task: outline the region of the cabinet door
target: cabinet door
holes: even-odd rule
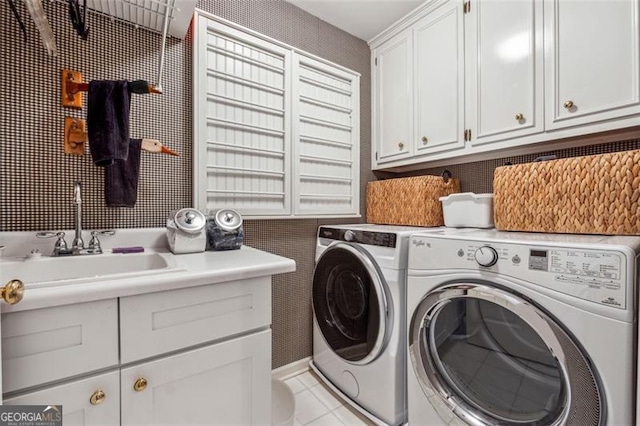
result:
[[[62,405],[63,422],[64,426],[97,425],[120,425],[120,417],[119,371],[100,375],[26,394],[21,396],[4,399],[4,405]],[[92,401],[92,397],[100,391],[104,394],[102,399],[97,398]]]
[[[543,112],[543,21],[543,3],[537,0],[522,0],[514,1],[485,0],[472,3],[470,11],[466,16],[466,49],[468,93],[467,106],[467,125],[471,132],[471,145],[478,145],[538,133],[544,131]],[[518,141],[509,140],[509,146],[514,146]]]
[[[639,23],[638,0],[602,0],[586,1],[564,0],[546,0],[545,5],[545,21],[547,106],[546,129],[554,129],[621,117],[640,113]]]
[[[411,147],[413,116],[412,95],[413,87],[412,81],[413,77],[413,57],[411,30],[407,30],[391,39],[373,51],[373,138],[375,146],[373,154],[373,165],[379,164],[408,157],[412,154]]]
[[[359,145],[360,141],[359,126],[360,122],[359,109],[359,76],[329,64],[298,54],[293,54],[292,116],[293,128],[294,211],[296,215],[328,215],[332,214],[355,215],[359,213]]]
[[[192,425],[271,424],[271,330],[261,332],[124,369],[121,373],[122,425]],[[146,388],[135,391],[134,384],[141,378],[146,379]]]
[[[415,83],[415,106],[416,110],[414,151],[416,155],[460,148],[464,146],[464,35],[462,2],[457,0],[452,0],[439,7],[417,23],[414,30]]]

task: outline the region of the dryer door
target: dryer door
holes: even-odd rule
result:
[[[557,425],[562,424],[601,425],[605,419],[602,396],[591,364],[580,348],[553,318],[524,298],[489,284],[457,283],[443,286],[426,295],[415,311],[410,324],[409,339],[410,359],[421,387],[435,408],[446,411],[449,418],[452,412],[469,424],[499,425]]]
[[[356,245],[342,242],[335,242],[323,253],[316,265],[313,280],[313,309],[318,325],[327,344],[337,355],[349,362],[356,364],[367,364],[376,358],[384,349],[387,331],[391,329],[388,298],[384,279],[379,269],[367,251]]]

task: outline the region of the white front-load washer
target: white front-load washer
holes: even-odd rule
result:
[[[602,425],[635,425],[636,359],[636,292],[640,238],[516,233],[479,230],[459,235],[416,234],[410,240],[407,287],[408,375],[408,419],[410,425]]]
[[[321,226],[318,232],[316,251],[316,264],[313,280],[313,359],[310,365],[328,385],[349,403],[377,424],[398,425],[406,423],[406,295],[405,291],[407,252],[409,236],[426,228],[364,224]]]

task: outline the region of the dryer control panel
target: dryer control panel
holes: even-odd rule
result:
[[[621,276],[621,259],[619,254],[604,252],[595,252],[576,250],[546,250],[530,249],[529,269],[546,271],[577,276],[582,276],[616,280]]]
[[[524,242],[510,243],[489,240],[479,241],[412,236],[409,253],[409,275],[412,271],[465,270],[484,271],[507,277],[512,277],[539,286],[604,305],[626,310],[628,302],[633,297],[632,292],[633,270],[634,258],[629,258],[622,250],[584,247],[560,247],[542,243],[536,244]]]

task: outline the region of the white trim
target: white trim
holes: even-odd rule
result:
[[[378,47],[389,39],[393,37],[407,29],[429,13],[434,9],[448,2],[449,1],[435,0],[429,0],[420,5],[396,21],[387,28],[372,38],[367,42],[372,50]]]
[[[277,368],[272,370],[272,377],[283,381],[303,373],[309,370],[309,365],[313,357],[310,356],[305,358],[295,361],[291,363]]]
[[[383,171],[399,173],[435,167],[449,166],[459,164],[537,153],[545,151],[558,150],[632,139],[640,138],[640,118],[636,116],[626,120],[621,120],[620,125],[626,125],[631,127],[617,128],[614,122],[601,123],[597,126],[581,126],[581,134],[575,134],[576,129],[567,129],[557,130],[550,133],[543,133],[522,137],[528,140],[517,147],[508,147],[509,140],[488,145],[482,145],[466,149],[461,149],[454,152],[433,154],[434,155],[409,158],[377,165],[373,164],[372,171]],[[548,140],[540,141],[544,136]]]

